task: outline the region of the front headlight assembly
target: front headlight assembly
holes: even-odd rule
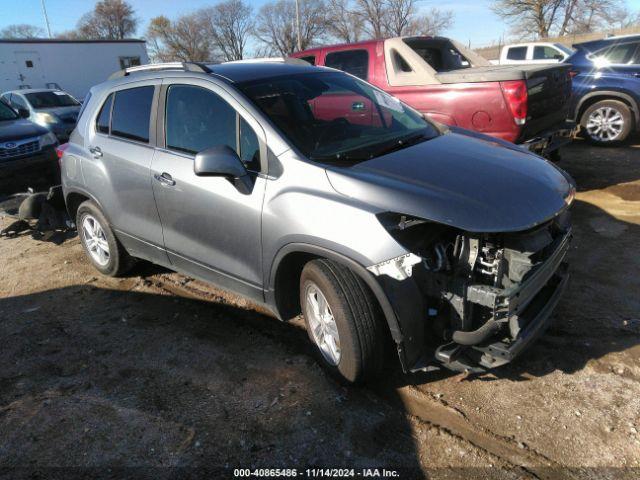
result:
[[[43,125],[45,124],[49,124],[58,123],[58,118],[54,115],[49,113],[43,112],[39,112],[35,114],[35,117],[36,123]]]

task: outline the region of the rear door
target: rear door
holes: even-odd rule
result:
[[[118,237],[132,255],[163,264],[169,263],[163,249],[162,232],[151,185],[150,169],[155,147],[155,108],[151,108],[157,100],[160,80],[155,81],[135,82],[121,86],[100,100],[100,106],[90,121],[86,134],[86,152],[81,166],[84,179],[112,226],[118,232]]]
[[[261,215],[266,182],[266,152],[265,135],[257,121],[224,89],[206,80],[183,79],[164,79],[159,110],[158,129],[160,140],[152,166],[153,188],[162,224],[165,244],[171,263],[178,269],[255,299],[262,300],[262,276]],[[250,173],[252,181],[251,192],[241,191],[227,178],[195,176],[194,159],[196,153],[216,145],[227,145],[236,151]]]

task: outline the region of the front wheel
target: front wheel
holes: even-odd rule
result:
[[[590,142],[597,145],[613,145],[625,141],[631,132],[633,127],[633,117],[630,108],[623,102],[616,100],[604,100],[595,103],[586,109],[581,118],[581,125],[585,135]]]
[[[300,298],[307,331],[322,364],[335,376],[350,383],[354,383],[373,378],[382,368],[385,358],[384,352],[385,334],[383,318],[375,298],[364,282],[348,268],[326,259],[310,261],[304,268],[300,280]]]

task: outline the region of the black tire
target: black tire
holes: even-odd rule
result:
[[[337,378],[348,383],[357,383],[374,378],[381,371],[385,361],[385,351],[386,333],[383,317],[376,299],[363,280],[346,267],[326,259],[317,259],[306,264],[300,277],[300,300],[306,328],[320,362]],[[328,361],[315,339],[311,329],[309,316],[307,312],[308,303],[305,297],[309,288],[315,286],[319,289],[326,299],[338,330],[340,346],[340,357],[337,365]]]
[[[616,100],[603,100],[595,103],[587,108],[583,113],[580,119],[580,123],[583,136],[593,144],[601,146],[610,146],[617,145],[624,142],[628,138],[634,127],[634,120],[632,112],[629,106],[623,102]],[[622,124],[620,132],[613,139],[607,139],[602,135],[595,133],[590,133],[588,129],[589,118],[596,112],[602,109],[611,109],[610,111],[618,113],[622,119]]]
[[[129,255],[115,236],[109,225],[109,223],[99,208],[94,202],[87,200],[80,205],[77,211],[76,218],[76,224],[79,236],[85,253],[95,268],[103,274],[109,276],[115,277],[120,276],[130,270],[135,262],[133,258]],[[108,245],[108,260],[103,264],[99,263],[90,251],[87,245],[87,235],[83,226],[85,219],[89,216],[97,222],[104,233],[104,238]]]

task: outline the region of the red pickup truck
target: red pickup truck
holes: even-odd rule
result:
[[[531,65],[491,65],[487,60],[455,41],[444,37],[403,37],[315,48],[293,54],[292,57],[304,60],[314,65],[339,69],[363,79],[398,98],[435,121],[476,131],[526,146],[537,153],[557,159],[557,148],[571,141],[576,126],[566,121],[571,91],[570,66],[565,64]],[[366,106],[355,102],[352,108],[356,114],[365,114]]]

